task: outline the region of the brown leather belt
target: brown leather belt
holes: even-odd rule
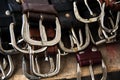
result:
[[[56,55],[58,53],[58,49],[57,45],[55,45],[47,47],[46,51],[47,55]],[[55,34],[54,28],[50,27],[52,28],[46,28],[47,30],[46,31],[48,38],[48,40],[52,40],[50,39],[54,38]],[[31,37],[32,35],[33,39],[39,39],[38,35],[37,30],[33,29],[35,30],[31,30],[32,34]],[[40,46],[36,46],[33,48],[37,48],[35,49],[40,48]],[[40,56],[43,56],[45,54],[40,54]],[[36,36],[35,34],[36,32]]]
[[[80,65],[81,66],[89,66],[91,63],[93,65],[100,64],[102,60],[102,56],[100,52],[101,51],[92,51],[88,49],[89,50],[87,50],[82,54],[77,54],[76,57],[77,61]]]
[[[33,18],[31,17],[36,18],[40,18],[40,15],[46,14],[49,15],[56,15],[57,12],[55,10],[53,6],[54,5],[49,4],[48,0],[24,0],[22,1],[23,13],[27,13],[27,15],[29,18]]]

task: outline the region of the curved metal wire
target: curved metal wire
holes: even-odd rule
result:
[[[43,74],[39,73],[35,70],[35,68],[34,64],[35,66],[34,62],[35,64],[34,59],[32,54],[32,57],[31,61],[33,64],[32,65],[33,69],[32,67],[33,72],[36,76],[45,77],[50,77],[58,74],[60,70],[60,50],[58,48],[58,52],[56,56],[56,67],[54,71],[52,72],[47,73]]]
[[[102,8],[100,19],[102,30],[103,28],[106,32],[111,33],[116,32],[119,26],[120,16],[120,12],[117,13],[116,21],[115,25],[112,19],[110,17],[110,22],[112,26],[113,29],[111,29],[107,28],[104,24],[105,12],[105,4],[104,2],[101,8]]]
[[[22,67],[23,73],[28,79],[33,80],[39,80],[41,78],[34,75],[30,74],[27,72],[26,61],[24,57],[23,56],[22,63]]]
[[[81,46],[78,42],[77,40],[76,43],[80,45],[77,45],[79,46],[69,49],[65,47],[62,41],[59,42],[59,45],[60,47],[64,52],[71,53],[80,51],[84,49],[89,45],[90,41],[89,30],[88,32],[89,28],[88,30],[88,24],[85,24],[85,32],[86,38],[85,43]],[[81,34],[82,34],[82,33],[81,32]],[[80,36],[81,36],[81,35],[80,34]],[[80,38],[80,40],[81,40],[81,39]]]
[[[10,32],[11,40],[11,44],[14,48],[20,52],[24,53],[29,54],[29,51],[27,50],[22,49],[17,46],[17,43],[15,39],[14,28],[14,23],[11,23],[10,26]],[[34,53],[37,53],[45,51],[47,48],[48,47],[43,47],[37,50],[34,50]],[[46,40],[46,38],[43,39]]]
[[[79,14],[78,9],[76,5],[76,0],[75,2],[74,0],[73,5],[74,14],[77,20],[84,23],[89,23],[98,21],[99,16],[100,17],[101,13],[100,12],[100,16],[99,14],[97,17],[90,18],[88,19],[82,18]],[[86,7],[87,5],[88,10],[92,16],[93,13],[89,6],[88,5],[86,0],[84,0]],[[96,1],[99,3],[100,8],[101,10],[101,4],[99,0]]]
[[[25,14],[23,14],[23,19],[22,32],[21,32],[23,37],[25,41],[32,45],[43,46],[51,46],[56,44],[60,41],[61,37],[61,29],[59,21],[57,17],[56,18],[56,34],[54,39],[50,41],[40,41],[32,40],[29,35],[29,25],[27,21],[27,18]],[[46,35],[44,28],[43,24],[42,26],[42,22],[40,19],[39,23],[39,27],[42,28],[40,30],[42,34],[39,35],[41,35],[41,39],[43,35],[43,38],[45,34]]]

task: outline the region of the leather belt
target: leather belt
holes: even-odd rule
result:
[[[22,17],[21,19],[22,13],[22,8],[20,4],[15,1],[17,0],[8,0],[8,4],[10,12],[10,16],[11,15],[15,26],[17,26],[21,27],[22,25]],[[19,31],[20,31],[20,30],[19,29]]]
[[[78,62],[77,67],[77,79],[81,79],[81,74],[82,72],[81,67],[84,66],[89,66],[89,70],[91,77],[91,79],[95,79],[94,74],[94,70],[93,66],[95,66],[101,64],[103,75],[102,75],[101,79],[106,80],[107,76],[107,69],[105,64],[102,58],[102,56],[100,52],[101,51],[99,51],[94,48],[93,47],[91,51],[89,46],[88,49],[84,52],[82,53],[81,51],[81,53],[76,55],[77,61]]]
[[[81,27],[79,25],[83,26],[82,25],[80,21],[79,23],[78,19],[77,21],[74,15],[73,8],[73,0],[61,0],[63,1],[59,0],[51,0],[51,3],[55,6],[55,10],[56,9],[58,13],[58,17],[60,21],[61,25],[61,26],[63,29],[68,28],[70,29],[72,27]]]
[[[77,61],[80,65],[81,66],[87,66],[91,64],[93,65],[100,64],[101,64],[102,57],[100,51],[95,51],[87,50],[82,54],[78,54],[76,55]]]
[[[1,19],[3,21],[8,23],[5,23],[5,25],[3,24],[4,25],[0,24],[0,26],[5,26],[1,28],[1,44],[2,42],[1,47],[1,49],[4,53],[13,54],[19,53],[14,49],[13,48],[10,44],[9,44],[11,39],[10,38],[10,34],[9,27],[11,23],[14,23],[14,26],[16,26],[14,30],[15,30],[16,36],[14,36],[18,39],[20,36],[21,30],[20,32],[21,26],[21,20],[22,22],[21,17],[21,8],[19,4],[17,4],[15,0],[4,0],[6,1],[2,1],[4,2],[4,6],[6,6],[4,11],[4,9],[3,8],[4,12],[3,10],[4,13],[3,14],[4,16],[3,15],[3,20]],[[8,19],[4,19],[4,17],[7,18]],[[6,49],[8,50],[5,50]]]
[[[48,1],[49,0],[24,0],[22,1],[23,13],[27,13],[29,15],[26,15],[30,18],[40,18],[40,15],[43,14],[44,15],[45,14],[50,15],[48,14],[52,15],[56,15],[57,12],[55,10],[52,4],[51,6]]]
[[[1,12],[3,13],[1,14],[0,15],[0,19],[1,17],[0,21],[1,33],[4,34],[9,35],[5,37],[8,37],[6,38],[10,37],[9,34],[9,27],[10,23],[15,22],[13,23],[17,26],[21,26],[21,21],[22,23],[21,16],[21,8],[19,4],[17,4],[15,0],[2,0],[1,3],[5,9],[1,9],[0,10],[3,10]],[[21,31],[16,29],[15,32],[18,33],[16,32]],[[6,40],[11,40],[9,39],[8,39]],[[4,2],[4,6],[3,4]]]
[[[9,7],[7,1],[8,0],[1,0],[0,5],[1,5],[0,8],[0,13],[1,11],[0,16],[0,30],[1,28],[0,34],[0,38],[1,38],[0,42],[0,46],[2,53],[7,53],[5,52],[7,51],[4,52],[2,49],[3,46],[5,49],[9,49],[13,48],[9,45],[10,41],[9,28],[9,26],[12,21],[12,16],[6,14],[9,14]]]
[[[8,10],[9,12],[9,6],[8,8],[7,0],[1,0],[0,5],[1,5],[0,8],[0,28],[3,27],[8,27],[12,20],[12,17],[11,16],[7,16],[6,14]]]

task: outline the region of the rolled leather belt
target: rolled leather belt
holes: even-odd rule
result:
[[[95,65],[100,64],[102,59],[102,56],[100,51],[96,51],[86,50],[85,52],[81,54],[77,54],[76,57],[77,61],[80,65],[81,66],[89,66],[90,64]]]

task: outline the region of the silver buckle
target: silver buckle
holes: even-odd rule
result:
[[[7,72],[4,71],[4,67],[2,67],[1,63],[0,65],[0,69],[2,73],[2,75],[1,80],[7,79],[11,77],[14,71],[14,66],[13,61],[10,55],[7,55],[8,61],[9,65],[8,63],[9,67],[9,68]]]
[[[58,18],[56,17],[56,35],[55,38],[52,40],[51,41],[36,41],[36,40],[33,40],[30,38],[30,36],[29,36],[29,25],[27,21],[27,18],[25,14],[23,14],[23,25],[22,25],[22,35],[25,41],[27,41],[29,44],[31,44],[31,45],[38,45],[38,46],[51,46],[57,44],[60,40],[61,39],[61,27],[60,27],[60,24]],[[41,38],[46,37],[44,35],[46,35],[44,27],[43,28],[42,21],[41,20],[39,21],[39,25],[40,25],[39,27],[40,27],[40,30],[42,34],[41,34]],[[44,34],[44,35],[43,34]]]
[[[10,26],[10,32],[11,40],[11,44],[14,48],[20,52],[24,53],[29,54],[29,51],[24,49],[19,48],[17,45],[17,43],[15,39],[14,28],[14,23],[11,23]],[[45,51],[47,48],[48,47],[43,47],[37,50],[34,50],[34,53],[37,53]],[[28,44],[27,42],[26,44]],[[44,37],[44,39],[45,39],[45,38]]]
[[[34,64],[35,66],[34,62],[35,64],[34,60],[33,55],[31,55],[32,57],[31,61],[32,63],[32,69],[33,73],[37,76],[44,77],[50,77],[55,75],[59,73],[60,69],[60,50],[58,48],[58,54],[56,56],[56,69],[55,67],[54,71],[49,71],[49,73],[42,74],[40,73],[35,70],[35,67]],[[38,63],[37,62],[37,64],[38,64]],[[52,70],[53,70],[53,69],[52,68]]]
[[[96,22],[101,14],[99,16],[87,19],[82,18],[79,14],[78,9],[76,5],[76,2],[74,0],[73,5],[74,14],[77,20],[81,22],[86,23]],[[91,15],[93,15],[93,13],[89,6],[88,7],[87,0],[84,0],[84,2],[86,6],[87,7],[89,12],[90,12]],[[96,1],[99,3],[100,7],[101,10],[101,4],[99,0]]]
[[[102,30],[103,28],[106,32],[111,33],[112,33],[116,32],[119,26],[120,16],[120,12],[117,13],[116,23],[114,24],[113,20],[110,18],[110,22],[112,26],[113,29],[110,29],[105,26],[104,23],[105,11],[104,12],[105,8],[105,4],[104,2],[101,8],[102,8],[100,19]]]
[[[14,49],[7,50],[3,49],[1,39],[0,37],[0,52],[3,54],[9,54],[7,55],[11,54],[9,55],[13,54],[17,54],[18,52]]]
[[[71,44],[73,44],[73,42],[76,43],[77,45],[78,46],[73,48],[73,47],[70,49],[66,48],[61,40],[59,43],[60,48],[65,52],[70,53],[71,53],[80,51],[84,49],[89,45],[90,41],[89,30],[88,32],[89,28],[88,30],[88,24],[85,24],[85,29],[86,39],[84,45],[82,39],[82,34],[80,30],[79,32],[81,40],[80,38],[81,42],[81,44],[79,44],[78,39],[75,37],[75,34],[73,34],[74,36],[73,35],[72,39],[75,41],[71,41],[72,43]],[[75,38],[74,40],[73,38],[73,36]],[[72,46],[73,45],[71,45],[71,46]]]
[[[33,80],[37,80],[41,78],[34,75],[28,73],[27,70],[26,62],[25,57],[23,57],[22,62],[22,69],[23,73],[27,78],[31,80],[32,79]]]
[[[102,64],[102,69],[103,75],[101,79],[99,80],[106,80],[107,76],[107,69],[105,64],[103,60],[104,59],[101,60]],[[78,62],[77,64],[77,80],[81,80],[81,76],[82,72],[81,67]],[[91,80],[95,80],[94,73],[92,66],[91,61],[89,61],[90,65],[89,64],[89,69],[91,77]],[[83,54],[84,54],[84,53],[83,52]]]

